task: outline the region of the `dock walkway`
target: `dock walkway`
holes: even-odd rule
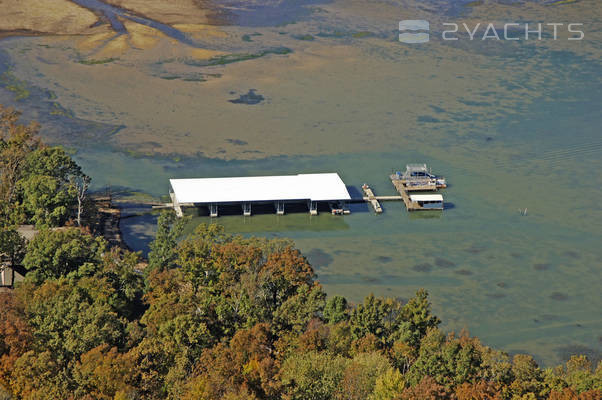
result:
[[[400,179],[396,174],[392,174],[390,177],[392,183],[400,195],[408,211],[443,209],[443,202],[440,207],[438,206],[429,206],[420,204],[419,201],[413,201],[409,193],[417,191],[428,191],[435,192],[441,187],[446,187],[441,185],[438,185],[436,181],[409,181],[404,179]],[[427,196],[419,196],[422,197],[429,197]],[[427,199],[427,202],[431,199]]]
[[[396,189],[400,194],[403,201],[408,211],[412,211],[422,209],[416,202],[412,202],[410,198],[408,193],[408,189],[404,183],[400,180],[394,178],[394,175],[391,176],[391,181]]]
[[[382,213],[383,211],[381,206],[373,191],[368,184],[362,184],[362,189],[364,193],[367,197],[363,197],[369,202],[370,202],[373,208],[376,213]]]

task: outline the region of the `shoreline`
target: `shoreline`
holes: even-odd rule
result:
[[[133,251],[124,241],[120,226],[121,216],[121,208],[118,204],[114,204],[113,200],[111,195],[105,196],[96,196],[92,195],[91,198],[92,202],[96,205],[99,219],[97,224],[98,234],[105,238],[105,239],[111,247],[117,247],[123,250]]]

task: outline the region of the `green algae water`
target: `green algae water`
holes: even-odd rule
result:
[[[407,11],[391,19],[361,5],[334,2],[317,18],[275,28],[254,26],[252,31],[232,26],[229,35],[254,34],[252,41],[227,42],[232,53],[259,54],[267,48],[292,48],[291,54],[270,56],[199,70],[187,59],[169,58],[183,77],[195,73],[224,75],[204,83],[156,77],[157,60],[167,60],[166,49],[138,51],[101,66],[76,64],[77,43],[62,39],[18,38],[0,41],[0,102],[22,109],[25,118],[42,122],[47,141],[65,144],[93,180],[95,190],[142,193],[157,199],[168,194],[168,178],[235,176],[338,172],[354,196],[366,182],[380,195],[396,194],[388,175],[409,163],[426,162],[435,173],[446,177],[450,187],[442,191],[447,208],[442,212],[407,213],[401,202],[383,202],[384,213],[376,216],[366,204],[352,204],[351,215],[333,216],[326,212],[314,217],[303,211],[289,214],[225,215],[213,220],[190,209],[189,232],[198,223],[220,222],[229,233],[291,238],[310,260],[329,295],[340,294],[357,302],[370,293],[407,299],[421,286],[429,291],[435,309],[447,330],[467,329],[487,344],[512,352],[530,352],[546,365],[552,365],[575,353],[586,353],[595,361],[602,356],[602,257],[601,160],[602,92],[599,48],[578,44],[556,48],[550,43],[434,43],[420,47],[402,47],[396,40],[396,23]],[[156,215],[148,213],[123,219],[122,228],[126,240],[133,249],[146,251],[154,233]],[[255,105],[231,102],[242,94],[256,92],[264,99]],[[124,208],[125,215],[149,210],[132,202]],[[569,7],[557,11],[573,18]],[[296,39],[311,34],[316,40]]]

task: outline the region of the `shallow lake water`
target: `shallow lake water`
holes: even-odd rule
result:
[[[114,192],[138,192],[158,199],[167,194],[169,178],[338,172],[354,194],[368,182],[379,196],[396,194],[387,176],[407,163],[427,162],[434,172],[448,178],[444,212],[408,214],[399,202],[385,202],[382,216],[361,204],[351,205],[352,214],[338,218],[325,212],[313,217],[302,211],[281,216],[270,214],[220,216],[216,221],[233,233],[291,238],[309,258],[327,292],[358,301],[370,293],[407,299],[421,286],[429,290],[435,311],[442,316],[445,330],[467,329],[488,344],[512,352],[530,352],[548,366],[578,351],[598,360],[602,353],[602,268],[601,150],[601,70],[599,49],[590,42],[572,46],[564,42],[479,43],[463,41],[449,45],[436,39],[426,47],[405,47],[396,41],[396,21],[419,9],[408,1],[383,3],[382,9],[359,2],[308,2],[277,27],[269,25],[247,8],[215,37],[190,37],[229,54],[252,54],[244,60],[216,66],[194,59],[185,44],[164,39],[149,49],[129,49],[95,66],[80,60],[101,58],[83,49],[80,38],[13,38],[0,41],[0,102],[22,109],[25,120],[40,120],[46,140],[66,146],[93,180],[96,191],[110,186]],[[154,214],[123,219],[122,229],[129,246],[145,252],[154,232]],[[474,19],[476,11],[433,0],[429,17],[441,22],[442,17]],[[582,8],[554,8],[558,18],[588,18]],[[548,11],[534,2],[524,9],[506,8],[534,19]],[[193,214],[189,228],[210,218]],[[124,214],[146,210],[133,201]],[[252,92],[259,101],[237,101]]]

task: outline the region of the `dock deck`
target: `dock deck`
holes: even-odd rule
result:
[[[422,181],[414,182],[410,182],[404,179],[400,179],[393,173],[390,177],[392,183],[400,195],[408,211],[430,210],[437,209],[443,209],[441,208],[427,208],[422,206],[417,202],[411,200],[409,192],[418,191],[438,191],[438,186],[434,182]]]
[[[396,189],[400,194],[403,201],[408,211],[420,210],[421,207],[416,203],[411,201],[408,192],[407,188],[401,180],[395,179],[391,180]]]
[[[373,191],[368,184],[362,184],[362,189],[364,193],[367,197],[364,197],[372,206],[376,214],[377,213],[382,213],[383,211],[381,206]]]

